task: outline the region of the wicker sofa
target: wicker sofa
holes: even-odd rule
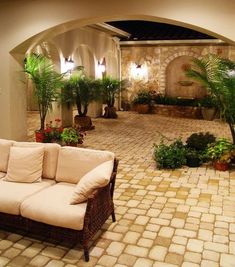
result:
[[[34,237],[52,240],[64,244],[64,242],[71,247],[78,243],[83,246],[85,260],[89,261],[89,243],[111,214],[112,220],[115,221],[113,197],[118,161],[112,152],[70,147],[62,147],[57,144],[42,144],[30,142],[17,142],[0,139],[0,228],[29,235]]]

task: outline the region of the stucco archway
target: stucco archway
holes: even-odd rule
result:
[[[145,2],[133,0],[121,0],[117,1],[111,0],[88,1],[79,0],[75,1],[71,0],[34,0],[10,1],[2,0],[0,6],[0,11],[1,23],[0,28],[1,50],[0,52],[1,60],[5,63],[0,65],[0,71],[1,75],[0,84],[1,91],[0,104],[0,137],[4,138],[21,139],[25,139],[26,129],[26,112],[25,95],[24,90],[16,75],[16,71],[21,70],[22,66],[13,59],[12,54],[20,63],[26,51],[41,42],[66,31],[94,23],[113,20],[134,19],[145,20],[169,23],[194,29],[222,39],[231,43],[235,43],[235,33],[233,29],[234,19],[235,2],[228,0],[220,1],[216,0],[211,5],[211,0],[200,0],[193,2],[186,0],[178,1],[176,6],[175,0],[146,0]]]

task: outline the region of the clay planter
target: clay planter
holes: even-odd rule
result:
[[[136,111],[140,114],[145,114],[149,113],[149,105],[147,104],[138,104],[136,108]]]
[[[216,109],[214,108],[208,108],[202,107],[201,111],[203,119],[208,120],[210,121],[214,119],[216,113]]]
[[[229,168],[229,164],[225,162],[223,162],[215,161],[213,164],[213,165],[216,170],[223,171],[227,171]]]
[[[74,124],[79,126],[79,128],[83,131],[91,130],[95,128],[96,127],[92,125],[92,122],[90,117],[88,116],[82,117],[78,115],[77,114],[74,118]]]
[[[44,142],[45,134],[44,136],[44,131],[37,130],[36,132],[35,130],[35,141],[38,142],[44,143],[42,142]]]

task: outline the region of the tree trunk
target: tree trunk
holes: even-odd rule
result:
[[[233,144],[235,144],[235,134],[234,125],[233,124],[228,122],[232,137],[233,141]]]
[[[116,108],[115,107],[111,107],[107,106],[105,108],[105,112],[103,117],[106,118],[116,118],[118,117],[116,112]]]

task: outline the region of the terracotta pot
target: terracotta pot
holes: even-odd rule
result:
[[[39,131],[35,131],[35,138],[36,142],[39,142],[43,143],[44,141],[45,135],[43,131],[37,130]]]
[[[229,168],[229,164],[225,162],[223,162],[215,161],[213,164],[213,165],[216,170],[223,171],[227,171]]]
[[[74,124],[79,126],[80,129],[85,131],[89,130],[93,130],[95,127],[96,126],[92,125],[92,122],[90,117],[88,116],[82,117],[78,115],[77,114],[74,118]]]
[[[208,120],[210,121],[214,119],[216,113],[216,109],[214,108],[210,108],[202,107],[201,111],[203,118],[203,119]]]
[[[136,111],[140,114],[145,114],[149,113],[149,105],[147,104],[139,104],[138,106],[137,104]]]

